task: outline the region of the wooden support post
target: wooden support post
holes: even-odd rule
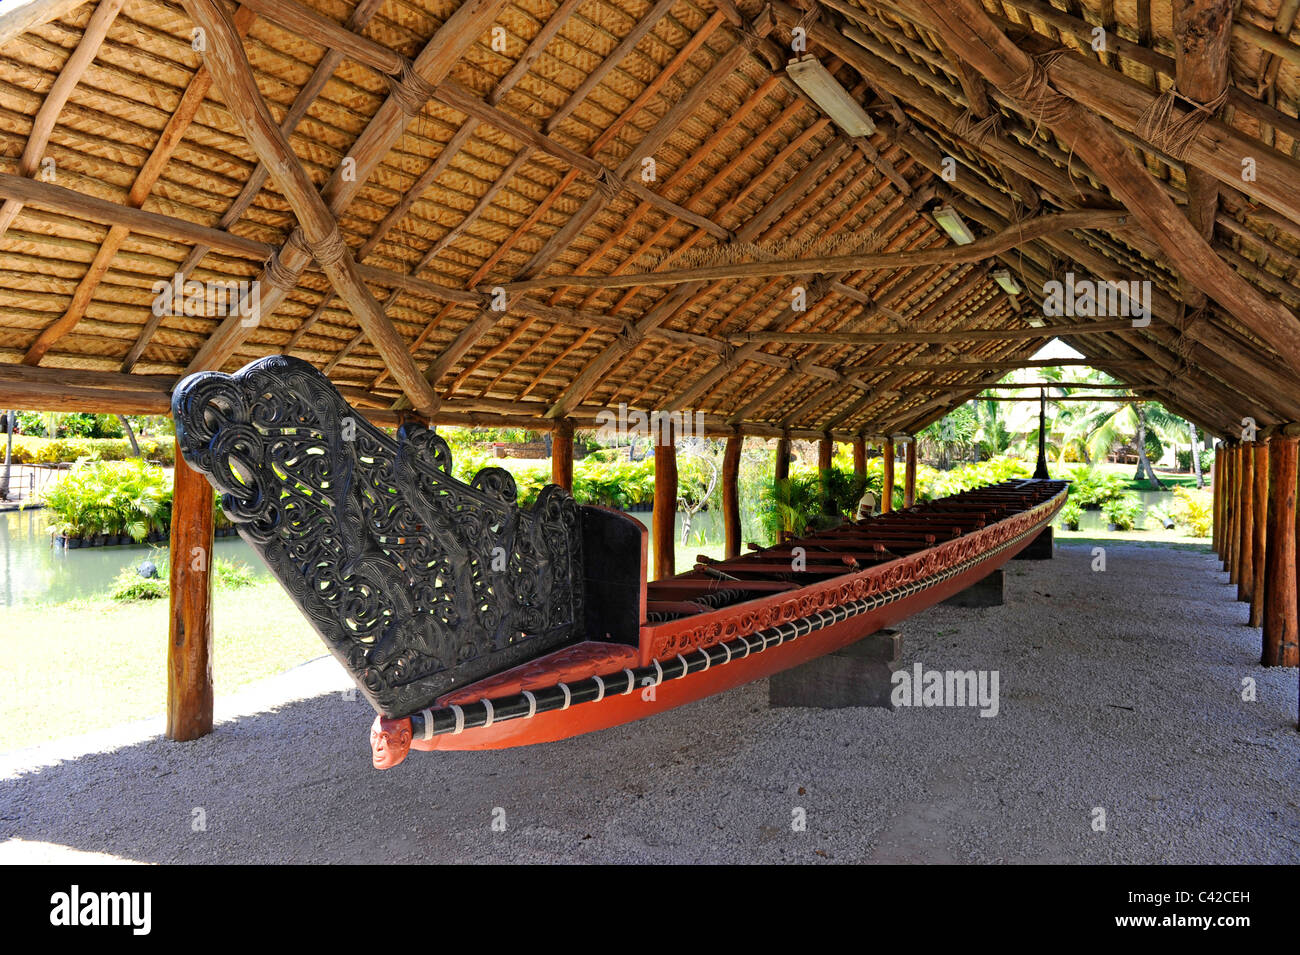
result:
[[[193,740],[210,733],[213,725],[213,688],[211,666],[212,621],[212,584],[210,571],[214,536],[214,504],[213,489],[204,476],[186,466],[177,443],[171,522],[170,557],[170,610],[166,736],[177,741]]]
[[[852,444],[853,452],[854,475],[856,479],[863,480],[866,476],[866,450],[865,439],[862,435],[854,436]]]
[[[904,507],[909,508],[915,505],[916,497],[917,447],[915,435],[906,444],[904,495]]]
[[[790,445],[790,440],[784,437],[777,440],[774,467],[774,480],[779,481],[789,480]]]
[[[1237,517],[1237,489],[1240,445],[1235,443],[1228,450],[1225,462],[1227,466],[1226,481],[1224,490],[1226,511],[1223,568],[1228,574],[1230,583],[1235,582],[1235,571],[1234,566]]]
[[[1253,531],[1250,542],[1251,554],[1251,584],[1249,592],[1250,606],[1249,626],[1261,628],[1265,585],[1264,572],[1266,553],[1267,511],[1269,471],[1269,446],[1265,441],[1254,443],[1252,494]]]
[[[1212,544],[1214,552],[1221,557],[1222,553],[1221,543],[1223,514],[1222,483],[1224,446],[1220,444],[1216,447],[1216,452],[1212,466],[1212,513],[1213,517],[1212,530]]]
[[[1268,666],[1297,666],[1300,662],[1300,615],[1297,603],[1297,465],[1299,437],[1284,433],[1270,437],[1268,527],[1266,535],[1262,665]]]
[[[738,431],[726,439],[722,470],[722,493],[725,545],[725,558],[729,559],[740,556],[741,550],[741,531],[738,486],[740,464],[743,447],[743,435]]]
[[[655,475],[652,526],[654,550],[654,579],[662,579],[673,576],[675,572],[675,522],[677,507],[678,486],[674,436],[671,426],[664,424],[657,435],[654,453]]]
[[[1254,531],[1253,482],[1256,442],[1245,442],[1242,446],[1242,463],[1239,485],[1239,504],[1240,516],[1238,534],[1237,582],[1238,586],[1237,599],[1241,601],[1249,600],[1253,592],[1253,535]]]
[[[893,508],[893,496],[895,480],[894,472],[895,468],[895,449],[893,440],[890,436],[882,442],[883,470],[883,479],[880,509],[882,514],[891,512]]]
[[[833,439],[828,435],[820,439],[818,443],[818,469],[823,499],[823,512],[828,514],[832,512],[833,506],[830,495],[830,473],[832,466],[834,447]]]
[[[558,485],[571,493],[573,485],[573,450],[574,430],[572,422],[566,419],[558,423],[552,435],[552,483]]]

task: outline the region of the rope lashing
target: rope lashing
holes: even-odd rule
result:
[[[414,71],[409,63],[404,63],[399,74],[395,76],[391,74],[385,76],[392,97],[402,112],[409,116],[414,116],[420,113],[435,93],[435,87]]]
[[[283,264],[279,253],[273,253],[267,261],[264,267],[264,282],[282,291],[288,292],[295,287],[300,275],[299,271],[288,267]]]
[[[617,198],[623,190],[623,185],[609,169],[603,169],[599,175],[593,180],[596,188],[607,201],[611,201]]]
[[[1217,114],[1228,98],[1228,92],[1226,88],[1220,95],[1205,103],[1200,103],[1181,94],[1171,87],[1153,100],[1139,116],[1135,129],[1136,134],[1149,142],[1156,148],[1181,162],[1206,123]],[[1190,107],[1190,111],[1180,115],[1178,107],[1180,101]]]
[[[335,229],[317,242],[307,244],[311,253],[322,268],[332,265],[340,261],[347,254],[347,247],[339,230]]]
[[[1033,136],[1038,134],[1038,127],[1045,123],[1051,125],[1065,117],[1073,106],[1072,101],[1055,90],[1051,85],[1048,73],[1051,66],[1069,50],[1062,46],[1031,56],[1029,69],[1002,88],[1002,92],[1026,112],[1034,117],[1037,124]]]
[[[1000,114],[993,112],[983,119],[978,119],[972,111],[967,108],[953,125],[953,134],[977,146],[982,144],[989,135],[996,135],[1000,133]]]

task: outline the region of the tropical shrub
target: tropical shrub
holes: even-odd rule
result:
[[[1142,512],[1142,505],[1136,494],[1128,493],[1107,500],[1101,507],[1102,512],[1106,518],[1109,525],[1113,525],[1115,529],[1127,531],[1134,528]]]
[[[140,574],[136,563],[123,567],[114,580],[109,593],[110,599],[119,602],[125,602],[166,598],[169,593],[169,564],[166,553],[155,552],[156,577],[145,577]],[[256,584],[255,571],[244,562],[227,560],[216,556],[212,564],[214,586],[220,589],[238,589]]]
[[[1078,531],[1080,526],[1082,515],[1082,507],[1076,500],[1068,500],[1059,513],[1062,524],[1062,526],[1071,531]]]
[[[1091,468],[1079,467],[1071,470],[1069,496],[1086,509],[1104,508],[1105,504],[1124,495],[1127,491],[1128,483],[1122,475],[1112,472],[1104,472]]]
[[[130,460],[133,456],[129,441],[124,438],[65,438],[49,439],[16,434],[13,445],[13,463],[29,464],[33,463],[46,464],[72,463],[85,458],[96,458],[108,461]],[[175,450],[174,442],[168,439],[138,438],[142,459],[157,461],[169,466],[174,464]]]
[[[1211,494],[1207,491],[1178,487],[1173,490],[1175,500],[1171,513],[1177,524],[1186,528],[1192,537],[1210,537],[1213,521],[1213,510]]]
[[[164,530],[170,522],[171,493],[170,482],[162,468],[134,459],[120,462],[95,460],[83,461],[45,491],[44,501],[54,517],[52,524],[58,533],[67,537],[86,537],[98,535],[128,535],[137,542],[143,541],[151,532]]]

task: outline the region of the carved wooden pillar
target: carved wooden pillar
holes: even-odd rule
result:
[[[732,558],[740,555],[741,548],[741,530],[738,491],[738,479],[744,438],[738,431],[727,438],[722,467],[722,494],[725,540],[725,558]]]
[[[790,439],[782,438],[777,441],[774,468],[774,478],[778,481],[788,480],[789,474],[790,448]]]
[[[905,460],[904,507],[909,508],[915,504],[916,498],[917,450],[915,435],[906,443]]]
[[[213,690],[211,664],[212,625],[212,584],[210,572],[214,537],[214,496],[212,487],[202,474],[189,468],[183,460],[178,443],[176,452],[170,538],[170,608],[166,737],[180,741],[194,740],[210,733],[213,725]]]
[[[1300,614],[1297,602],[1297,478],[1300,438],[1286,432],[1270,437],[1269,468],[1270,472],[1264,576],[1265,580],[1264,596],[1262,665],[1297,666],[1300,662]]]
[[[1249,625],[1253,627],[1262,626],[1267,520],[1267,503],[1269,472],[1269,445],[1262,440],[1254,444],[1254,452],[1252,492],[1253,532],[1251,540],[1252,566]]]
[[[893,506],[895,452],[894,443],[892,437],[886,437],[882,444],[883,468],[883,479],[880,509],[882,514],[892,512]]]
[[[1244,442],[1242,448],[1242,464],[1239,483],[1239,512],[1237,573],[1236,580],[1238,585],[1237,598],[1240,602],[1249,600],[1252,593],[1253,583],[1253,543],[1254,523],[1253,498],[1254,450],[1257,442]]]
[[[865,439],[862,435],[854,436],[852,444],[854,472],[855,478],[860,480],[865,478],[866,474],[866,444]]]
[[[563,420],[557,424],[552,436],[552,482],[571,492],[573,484],[573,451],[574,429],[571,421]]]
[[[675,572],[675,523],[677,507],[678,486],[674,436],[670,425],[665,422],[657,431],[654,454],[655,468],[654,501],[652,519],[652,528],[654,548],[654,579],[670,578]]]

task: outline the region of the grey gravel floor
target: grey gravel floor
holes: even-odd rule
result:
[[[932,609],[903,623],[905,665],[1000,672],[1001,706],[997,718],[981,718],[975,709],[769,710],[765,681],[632,725],[547,746],[480,754],[414,754],[398,769],[378,773],[368,765],[369,706],[341,695],[342,672],[328,659],[221,703],[228,717],[211,737],[184,745],[159,740],[155,722],[0,756],[0,861],[282,862],[1211,862],[1300,862],[1300,763],[1296,671],[1258,667],[1260,637],[1209,553],[1127,545],[1107,547],[1105,572],[1092,572],[1089,548],[1063,545],[1052,562],[1015,562],[1008,566],[1006,606],[984,610]],[[1257,702],[1240,699],[1244,677],[1257,681]],[[1105,810],[1105,832],[1093,829],[1096,809]],[[801,808],[807,830],[791,827]]]

